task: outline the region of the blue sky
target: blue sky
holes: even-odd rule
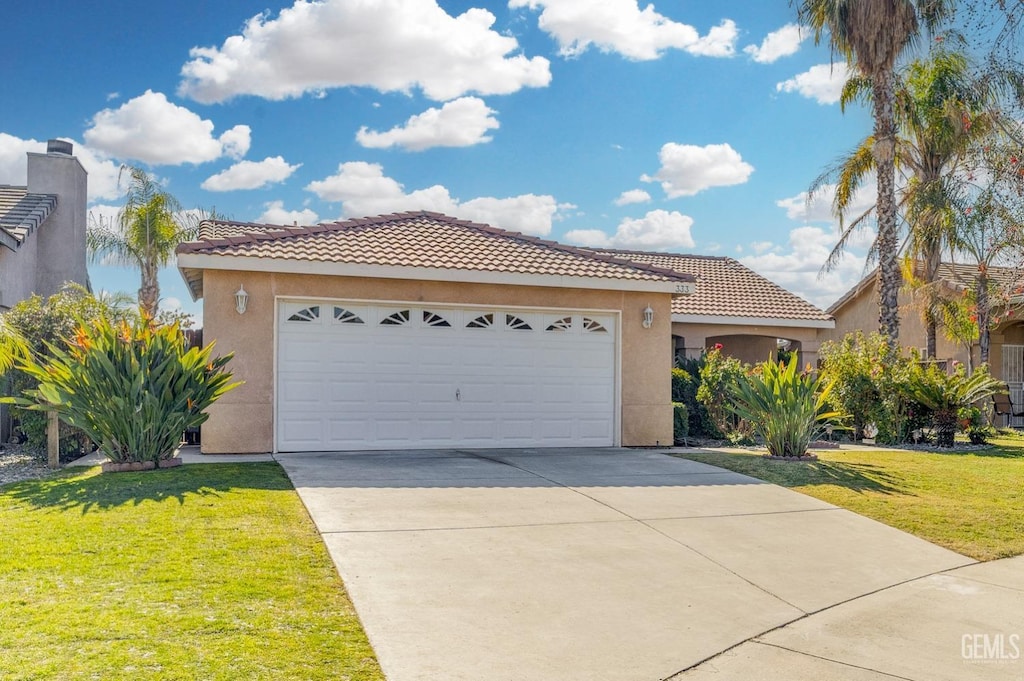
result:
[[[571,243],[732,256],[824,308],[863,274],[863,242],[825,279],[817,274],[836,236],[827,208],[829,193],[808,208],[801,195],[817,175],[870,131],[870,118],[863,109],[841,113],[835,101],[846,70],[795,26],[795,12],[786,1],[664,2],[651,6],[631,0],[330,0],[284,4],[232,0],[159,3],[39,1],[5,9],[4,106],[0,114],[0,183],[25,183],[25,151],[40,150],[50,136],[70,139],[90,175],[91,209],[96,216],[113,216],[120,202],[116,171],[122,162],[144,166],[188,207],[204,207],[236,220],[299,224],[423,208]],[[89,266],[94,288],[136,292],[135,272],[98,263]],[[164,305],[198,313],[175,269],[161,275]]]

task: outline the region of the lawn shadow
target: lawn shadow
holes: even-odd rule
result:
[[[236,463],[192,465],[141,472],[98,473],[96,469],[67,470],[48,478],[18,482],[1,489],[0,494],[36,509],[89,512],[128,505],[137,506],[149,501],[160,502],[173,499],[183,506],[189,499],[218,497],[234,489],[293,490],[293,486],[280,465],[272,463]]]
[[[807,480],[794,486],[814,484],[829,484],[860,492],[869,491],[884,494],[895,494],[912,497],[901,485],[902,480],[888,471],[883,467],[871,464],[846,462],[837,462],[820,460],[803,464],[808,472]]]
[[[778,461],[748,454],[724,453],[705,450],[708,454],[688,457],[684,454],[675,455],[723,468],[788,488],[796,488],[812,485],[832,485],[863,493],[868,491],[883,494],[911,496],[904,488],[903,480],[882,466],[866,463],[842,462],[820,459],[816,461]]]

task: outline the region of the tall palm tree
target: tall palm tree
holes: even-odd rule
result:
[[[878,225],[877,250],[879,263],[878,278],[880,331],[892,345],[897,345],[899,336],[898,295],[901,277],[898,262],[898,231],[895,186],[895,134],[893,73],[897,60],[920,35],[922,26],[930,33],[952,15],[956,4],[954,0],[800,0],[798,15],[801,22],[813,29],[816,44],[827,30],[833,52],[840,55],[871,83],[874,126],[871,154],[876,169],[878,188],[876,211]]]
[[[138,293],[138,303],[144,315],[152,319],[157,315],[160,293],[158,278],[159,269],[172,261],[177,245],[197,237],[200,219],[197,214],[185,211],[175,197],[163,189],[150,175],[140,168],[124,166],[121,175],[127,172],[129,176],[125,204],[113,221],[94,220],[87,231],[87,245],[94,260],[108,258],[118,264],[136,267],[140,270],[141,284]]]
[[[927,59],[915,60],[896,73],[894,80],[894,113],[896,128],[894,165],[904,177],[897,204],[907,223],[906,250],[909,259],[922,262],[920,267],[904,268],[904,278],[910,275],[915,290],[922,298],[921,311],[927,334],[927,355],[935,357],[938,320],[942,315],[936,289],[941,257],[953,240],[954,224],[951,207],[958,188],[970,173],[965,164],[973,145],[999,132],[1001,120],[997,99],[986,83],[973,78],[967,57],[938,47]],[[872,156],[873,136],[868,136],[837,168],[822,175],[816,182],[817,187],[834,174],[837,182],[834,210],[844,216],[856,191],[875,168]],[[841,101],[844,107],[853,101],[870,101],[873,93],[869,80],[855,76],[845,85]],[[832,265],[841,253],[851,234],[864,220],[861,214],[846,226],[827,264]]]

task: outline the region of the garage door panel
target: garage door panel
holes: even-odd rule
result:
[[[500,423],[493,413],[485,416],[459,415],[456,441],[495,442],[502,436],[499,429]]]
[[[425,417],[421,417],[416,420],[416,429],[417,437],[426,443],[430,443],[442,445],[453,440],[453,433],[456,432],[456,419],[452,417],[439,417],[433,418]]]
[[[366,402],[366,380],[357,375],[347,375],[330,380],[327,390],[330,396],[330,405],[336,408],[341,407],[349,409],[357,408]]]
[[[368,306],[342,302],[320,303],[320,319],[307,322],[286,322],[287,316],[315,307],[312,303],[288,303],[279,316],[278,353],[278,447],[283,450],[371,449],[464,446],[483,447],[612,445],[615,440],[615,317],[573,313],[543,313],[482,308],[421,307],[414,304]],[[598,320],[607,333],[588,332],[582,324],[585,317]],[[334,317],[338,309],[351,312],[344,324]],[[557,332],[546,328],[567,319]],[[399,320],[401,324],[379,324],[382,319]],[[351,322],[353,314],[365,323]]]
[[[358,447],[365,438],[365,435],[373,420],[368,416],[355,416],[351,417],[333,417],[328,420],[328,435],[331,442],[341,446],[349,445]]]
[[[306,447],[316,449],[323,440],[322,420],[318,419],[304,419],[296,417],[285,422],[282,426],[281,440],[300,450]]]

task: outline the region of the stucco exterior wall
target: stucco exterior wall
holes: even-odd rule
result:
[[[874,284],[863,288],[858,294],[839,309],[833,311],[836,323],[835,329],[822,329],[820,337],[822,342],[829,340],[841,340],[847,333],[854,333],[859,330],[867,334],[878,332],[878,304]],[[898,298],[900,324],[899,339],[900,345],[906,348],[916,347],[922,350],[926,347],[927,336],[919,311],[905,290],[901,290]],[[936,358],[940,360],[954,360],[967,363],[967,350],[947,338],[941,327],[937,332],[936,351]]]
[[[203,281],[204,341],[216,341],[216,354],[236,353],[228,368],[246,384],[228,393],[209,409],[210,418],[202,427],[202,452],[207,453],[243,453],[272,451],[274,447],[274,334],[276,298],[312,296],[341,299],[577,309],[621,310],[620,339],[621,445],[628,446],[668,445],[672,443],[670,322],[671,294],[400,280],[206,270]],[[247,312],[241,316],[235,311],[234,294],[242,284],[249,295]],[[642,312],[649,304],[655,312],[651,329],[642,328]]]
[[[20,301],[30,297],[35,289],[35,277],[37,262],[37,250],[38,240],[30,236],[15,252],[0,246],[0,310],[8,309]]]

